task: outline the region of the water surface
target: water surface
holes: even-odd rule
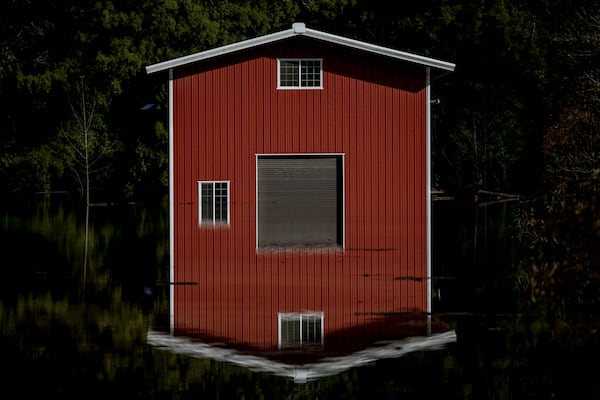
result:
[[[134,398],[216,398],[332,398],[336,399],[455,398],[598,398],[600,394],[594,368],[586,366],[596,360],[600,346],[596,333],[582,331],[580,335],[562,336],[550,321],[521,307],[510,280],[515,257],[510,231],[513,205],[505,203],[466,207],[447,202],[434,204],[434,318],[456,336],[441,345],[419,347],[419,341],[399,341],[387,348],[380,342],[378,356],[362,354],[362,358],[317,379],[296,380],[249,362],[232,362],[232,352],[221,358],[205,354],[190,354],[155,340],[165,326],[168,307],[168,223],[166,206],[134,206],[92,207],[88,247],[90,258],[84,267],[84,210],[67,203],[38,201],[34,206],[0,212],[0,249],[4,274],[0,284],[0,349],[6,368],[0,376],[0,398],[104,398],[111,396]],[[213,348],[230,351],[222,342]]]

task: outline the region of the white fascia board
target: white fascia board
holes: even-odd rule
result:
[[[411,53],[409,53],[381,46],[348,38],[306,28],[305,36],[337,44],[343,46],[357,49],[385,56],[434,68],[450,71],[454,71],[455,64],[427,57]]]
[[[323,41],[339,45],[389,57],[400,60],[438,69],[449,71],[454,71],[455,64],[419,55],[405,52],[356,40],[307,28],[302,24],[296,23],[291,29],[246,40],[204,51],[154,64],[146,67],[146,72],[150,74],[174,68],[195,62],[243,50],[289,38],[294,36],[301,35]]]
[[[238,42],[193,54],[169,60],[146,67],[146,72],[150,74],[161,71],[174,68],[195,62],[235,52],[285,39],[296,35],[292,29],[283,31]]]

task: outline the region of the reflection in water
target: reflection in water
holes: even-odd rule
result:
[[[69,398],[79,392],[81,398],[95,398],[86,394],[88,390],[109,390],[118,389],[123,379],[133,378],[145,368],[142,354],[148,317],[137,307],[115,298],[104,304],[91,304],[75,303],[63,298],[53,298],[50,294],[21,296],[12,304],[0,303],[0,349],[5,367],[1,379],[0,398]]]
[[[255,309],[247,309],[243,318],[252,322],[252,326],[261,326],[262,340],[254,329],[239,329],[242,323],[225,325],[226,319],[203,319],[198,330],[198,324],[186,323],[200,318],[205,307],[189,294],[186,296],[171,296],[180,315],[169,322],[169,334],[153,330],[148,333],[148,343],[163,350],[198,358],[208,358],[292,379],[297,383],[303,383],[333,375],[383,359],[397,358],[412,352],[427,350],[439,350],[446,344],[456,342],[456,334],[446,323],[425,313],[378,312],[366,313],[359,316],[343,308],[331,307],[326,311],[280,312],[266,312]],[[219,310],[231,310],[238,304],[246,304],[253,300],[253,292],[235,292],[235,301],[220,294]],[[191,289],[201,293],[198,285]],[[386,286],[383,279],[380,287]],[[367,303],[365,309],[373,306]]]
[[[91,210],[90,253],[89,295],[84,305],[80,298],[83,220],[82,210],[43,205],[36,209],[0,214],[0,250],[3,275],[0,281],[0,353],[6,369],[0,376],[0,398],[60,398],[67,399],[146,398],[270,398],[306,399],[323,398],[540,398],[600,398],[596,369],[587,367],[600,357],[600,343],[597,314],[560,320],[560,326],[543,315],[512,312],[513,304],[501,285],[510,287],[505,227],[501,224],[511,219],[502,207],[474,210],[436,209],[436,270],[441,297],[435,299],[434,311],[443,311],[443,324],[432,323],[430,337],[425,326],[405,318],[403,326],[416,328],[401,334],[375,338],[347,352],[321,350],[314,359],[312,349],[274,349],[267,354],[215,343],[219,340],[200,342],[195,335],[176,337],[148,329],[168,311],[168,222],[166,210],[139,207],[117,208],[95,208]],[[282,367],[320,365],[320,373],[335,372],[315,380],[316,373],[308,371],[295,379],[308,381],[301,385],[250,364],[254,357]],[[359,342],[345,331],[327,333],[328,313],[324,313],[324,344]],[[208,347],[227,356],[227,362],[189,354],[188,350]],[[168,343],[183,344],[186,354],[169,350]],[[473,244],[474,227],[479,225],[477,247]],[[246,368],[231,362],[239,359],[246,360]],[[270,323],[277,330],[277,313]],[[437,340],[443,343],[441,348],[432,345]]]
[[[300,364],[290,364],[258,355],[245,353],[229,348],[225,348],[203,343],[184,337],[178,337],[149,329],[147,337],[147,344],[176,353],[198,358],[209,358],[217,361],[229,363],[247,368],[257,372],[266,372],[283,377],[292,378],[297,384],[337,374],[350,369],[364,366],[379,360],[401,357],[411,352],[429,350],[439,350],[449,343],[456,342],[456,333],[452,331],[421,337],[411,337],[400,340],[375,343],[375,346],[347,355],[320,359],[312,363]]]
[[[517,204],[516,202],[503,202],[483,203],[469,207],[450,201],[439,201],[434,203],[432,220],[433,262],[433,312],[444,312],[508,313],[517,311],[516,298],[510,278],[516,257],[515,251],[516,247],[512,239],[510,226]]]
[[[84,272],[85,250],[85,209],[70,206],[64,203],[53,203],[49,201],[38,202],[33,209],[20,209],[10,213],[0,212],[0,250],[3,265],[11,266],[4,270],[4,275],[0,282],[1,300],[13,299],[20,294],[43,294],[49,292],[56,296],[64,296],[72,299],[81,298],[83,278],[85,273],[88,288],[86,298],[92,301],[96,298],[111,298],[116,285],[128,301],[143,296],[143,286],[153,286],[158,281],[168,281],[168,271],[165,267],[168,261],[168,221],[166,211],[161,207],[154,208],[137,206],[119,207],[94,207],[90,210],[88,238],[89,261]]]

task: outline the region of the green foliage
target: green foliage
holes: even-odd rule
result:
[[[242,0],[229,0],[219,2],[218,6],[210,8],[210,13],[211,19],[217,23],[219,28],[218,41],[219,44],[225,44],[266,34],[289,27],[290,21],[299,11],[296,3],[290,0],[286,0],[274,2],[267,0],[256,0],[252,1]]]
[[[52,189],[53,177],[63,175],[65,167],[61,161],[58,152],[53,143],[49,143],[33,148],[25,148],[16,152],[10,150],[12,146],[6,146],[9,150],[0,155],[1,186],[5,188],[4,195],[9,196],[14,195],[17,187],[20,190],[26,190],[33,197],[36,192],[48,191]]]
[[[442,100],[440,105],[434,105],[434,171],[452,171],[446,175],[438,175],[437,180],[442,187],[454,188],[460,191],[486,189],[509,191],[527,191],[536,186],[538,172],[536,150],[545,121],[547,103],[543,89],[542,74],[545,69],[546,40],[537,33],[539,22],[545,18],[525,3],[508,3],[500,0],[491,2],[477,1],[454,6],[445,3],[437,19],[448,25],[441,31],[446,34],[439,40],[442,45],[452,46],[454,54],[450,57],[457,63],[456,73],[433,84],[433,97]]]
[[[203,2],[171,0],[158,2],[115,1],[69,1],[59,4],[37,0],[4,4],[0,19],[0,32],[5,39],[0,46],[0,98],[7,113],[0,119],[4,132],[0,140],[1,182],[16,197],[31,197],[33,192],[44,190],[79,190],[79,182],[67,180],[66,171],[73,171],[73,154],[65,153],[65,139],[74,131],[68,97],[82,77],[89,86],[95,88],[98,101],[103,101],[94,132],[108,137],[115,162],[112,170],[103,185],[104,197],[115,199],[144,197],[150,194],[161,197],[166,187],[165,97],[163,84],[150,85],[143,68],[149,64],[277,30],[299,10],[293,1],[276,2],[256,1]],[[139,108],[148,103],[155,103],[157,112],[138,115]],[[62,154],[66,157],[59,157],[54,166],[49,162],[56,156]]]
[[[54,147],[71,117],[68,94],[82,77],[97,90],[99,99],[110,99],[101,115],[104,132],[118,145],[114,166],[103,187],[104,197],[115,199],[138,199],[165,193],[166,148],[163,134],[167,116],[164,80],[148,78],[143,70],[146,65],[289,27],[297,19],[318,29],[456,62],[457,71],[433,82],[433,98],[441,101],[433,106],[434,170],[436,185],[460,192],[481,189],[526,191],[539,187],[542,136],[561,88],[555,77],[585,61],[575,56],[571,68],[556,62],[552,48],[555,26],[567,27],[562,40],[575,37],[584,20],[593,25],[592,5],[564,0],[529,1],[513,3],[502,0],[399,2],[391,13],[388,0],[287,0],[272,2],[265,0],[233,0],[201,2],[189,0],[141,1],[69,1],[59,3],[33,0],[3,4],[0,19],[0,104],[6,112],[0,115],[2,130],[0,141],[0,182],[14,197],[49,188],[75,190],[64,172],[70,170],[63,160],[50,161],[56,154]],[[139,108],[148,103],[157,104],[151,112],[140,113]],[[576,49],[595,49],[593,39]],[[581,69],[579,83],[585,82],[585,70]],[[588,13],[589,18],[577,18],[578,13]]]
[[[596,44],[600,42],[600,28],[594,21],[600,21],[600,7],[577,10],[576,18],[566,21],[553,32],[553,49],[557,65],[554,86],[560,88],[555,99],[555,116],[545,134],[542,146],[545,165],[544,175],[549,193],[534,203],[526,205],[521,211],[517,226],[518,239],[523,244],[522,257],[517,274],[517,281],[522,293],[554,314],[561,316],[599,311],[600,302],[600,257],[598,250],[600,243],[600,212],[598,192],[600,177],[598,166],[600,162],[600,116],[598,107],[600,88],[600,68],[597,62],[600,52]]]
[[[516,284],[524,299],[555,316],[566,318],[597,311],[600,305],[600,272],[597,267],[600,260],[597,250],[600,245],[600,213],[596,206],[569,196],[555,195],[546,197],[541,204],[526,203],[520,212],[516,225],[518,241],[522,243],[521,257],[516,272]]]
[[[146,194],[149,196],[155,195],[168,186],[168,153],[159,149],[168,148],[168,133],[162,122],[156,121],[154,128],[154,134],[150,143],[140,138],[136,141],[134,152],[137,163],[131,167],[130,178],[126,185],[127,191],[132,198],[136,194]],[[154,177],[149,181],[148,177]]]

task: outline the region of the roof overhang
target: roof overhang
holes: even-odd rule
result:
[[[248,49],[286,39],[298,36],[302,36],[319,40],[375,54],[389,57],[395,59],[441,70],[448,71],[454,71],[455,64],[440,60],[360,41],[307,28],[304,23],[294,23],[290,29],[242,41],[158,63],[146,67],[147,74],[150,74],[179,67],[200,61]]]

